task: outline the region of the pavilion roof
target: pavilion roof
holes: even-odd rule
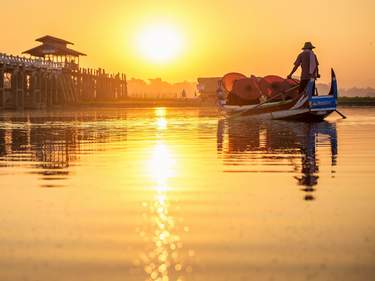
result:
[[[68,45],[66,44],[74,45],[74,43],[67,41],[66,40],[55,37],[48,35],[41,37],[35,40],[36,41],[43,43],[54,43],[63,44]]]
[[[77,56],[86,56],[86,54],[76,51],[67,47],[63,45],[57,45],[47,44],[45,43],[41,45],[28,50],[23,52],[23,54],[29,54],[36,57],[43,57],[46,55],[66,56],[67,55],[79,57]]]

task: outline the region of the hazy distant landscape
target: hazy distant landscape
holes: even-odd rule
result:
[[[339,95],[343,97],[375,97],[375,88],[367,87],[365,88],[353,87],[351,88],[340,88],[339,91]],[[318,83],[317,86],[319,93],[323,94],[329,92],[330,85],[321,83]]]
[[[132,78],[127,81],[128,91],[129,97],[144,98],[178,98],[182,97],[182,92],[185,91],[187,98],[192,98],[199,94],[197,87],[198,82],[186,81],[172,83],[165,81],[161,78],[156,78],[145,80],[134,78]],[[340,88],[339,92],[339,96],[344,97],[375,97],[375,88],[367,87],[368,88],[353,87],[351,88]],[[324,94],[329,92],[330,86],[329,84],[319,83],[318,82],[317,87],[320,94]]]
[[[197,93],[197,83],[193,82],[186,81],[175,83],[170,83],[159,78],[149,79],[147,81],[140,79],[134,78],[130,78],[127,82],[128,93],[129,97],[138,98],[178,98],[182,97],[182,92],[185,91],[185,97],[190,98],[194,97]]]

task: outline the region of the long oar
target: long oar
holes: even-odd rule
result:
[[[255,109],[266,103],[268,103],[270,101],[275,99],[280,96],[298,88],[299,86],[300,85],[295,85],[297,86],[294,86],[285,91],[282,91],[265,101],[260,103],[256,106],[253,108],[251,109]]]
[[[335,112],[339,114],[343,119],[346,119],[347,117],[336,109]]]
[[[300,86],[299,85],[295,85],[297,86],[294,86],[285,91],[281,91],[265,101],[260,103],[254,107],[246,110],[241,111],[230,116],[229,117],[229,118],[233,118],[239,116],[241,116],[243,113],[251,111],[256,109],[262,105],[271,101],[275,99],[284,94],[296,89]]]

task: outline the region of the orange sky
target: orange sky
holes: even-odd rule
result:
[[[35,38],[48,34],[73,41],[77,50],[87,53],[88,57],[82,59],[83,66],[94,67],[103,67],[108,70],[126,72],[128,76],[141,78],[158,77],[171,81],[194,80],[199,76],[220,76],[232,70],[247,74],[263,75],[270,74],[287,75],[304,41],[312,41],[317,47],[316,51],[321,65],[322,83],[329,80],[328,72],[331,66],[336,69],[340,85],[345,87],[358,86],[375,86],[375,1],[371,0],[319,0],[308,2],[299,0],[285,1],[274,0],[212,1],[128,1],[70,0],[58,1],[36,0],[2,1],[1,8],[3,23],[0,52],[17,54],[36,45]],[[160,64],[148,60],[140,54],[135,40],[143,29],[156,24],[167,25],[178,31],[184,43],[179,55],[167,62]]]

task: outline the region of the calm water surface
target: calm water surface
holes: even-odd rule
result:
[[[214,109],[172,109],[159,108],[74,112],[0,113],[0,281],[34,280],[104,281],[115,280],[203,281],[238,280],[371,280],[375,274],[375,108],[342,108],[348,119],[342,120],[337,116],[330,117],[327,122],[312,124],[281,122],[230,122],[219,119]]]

